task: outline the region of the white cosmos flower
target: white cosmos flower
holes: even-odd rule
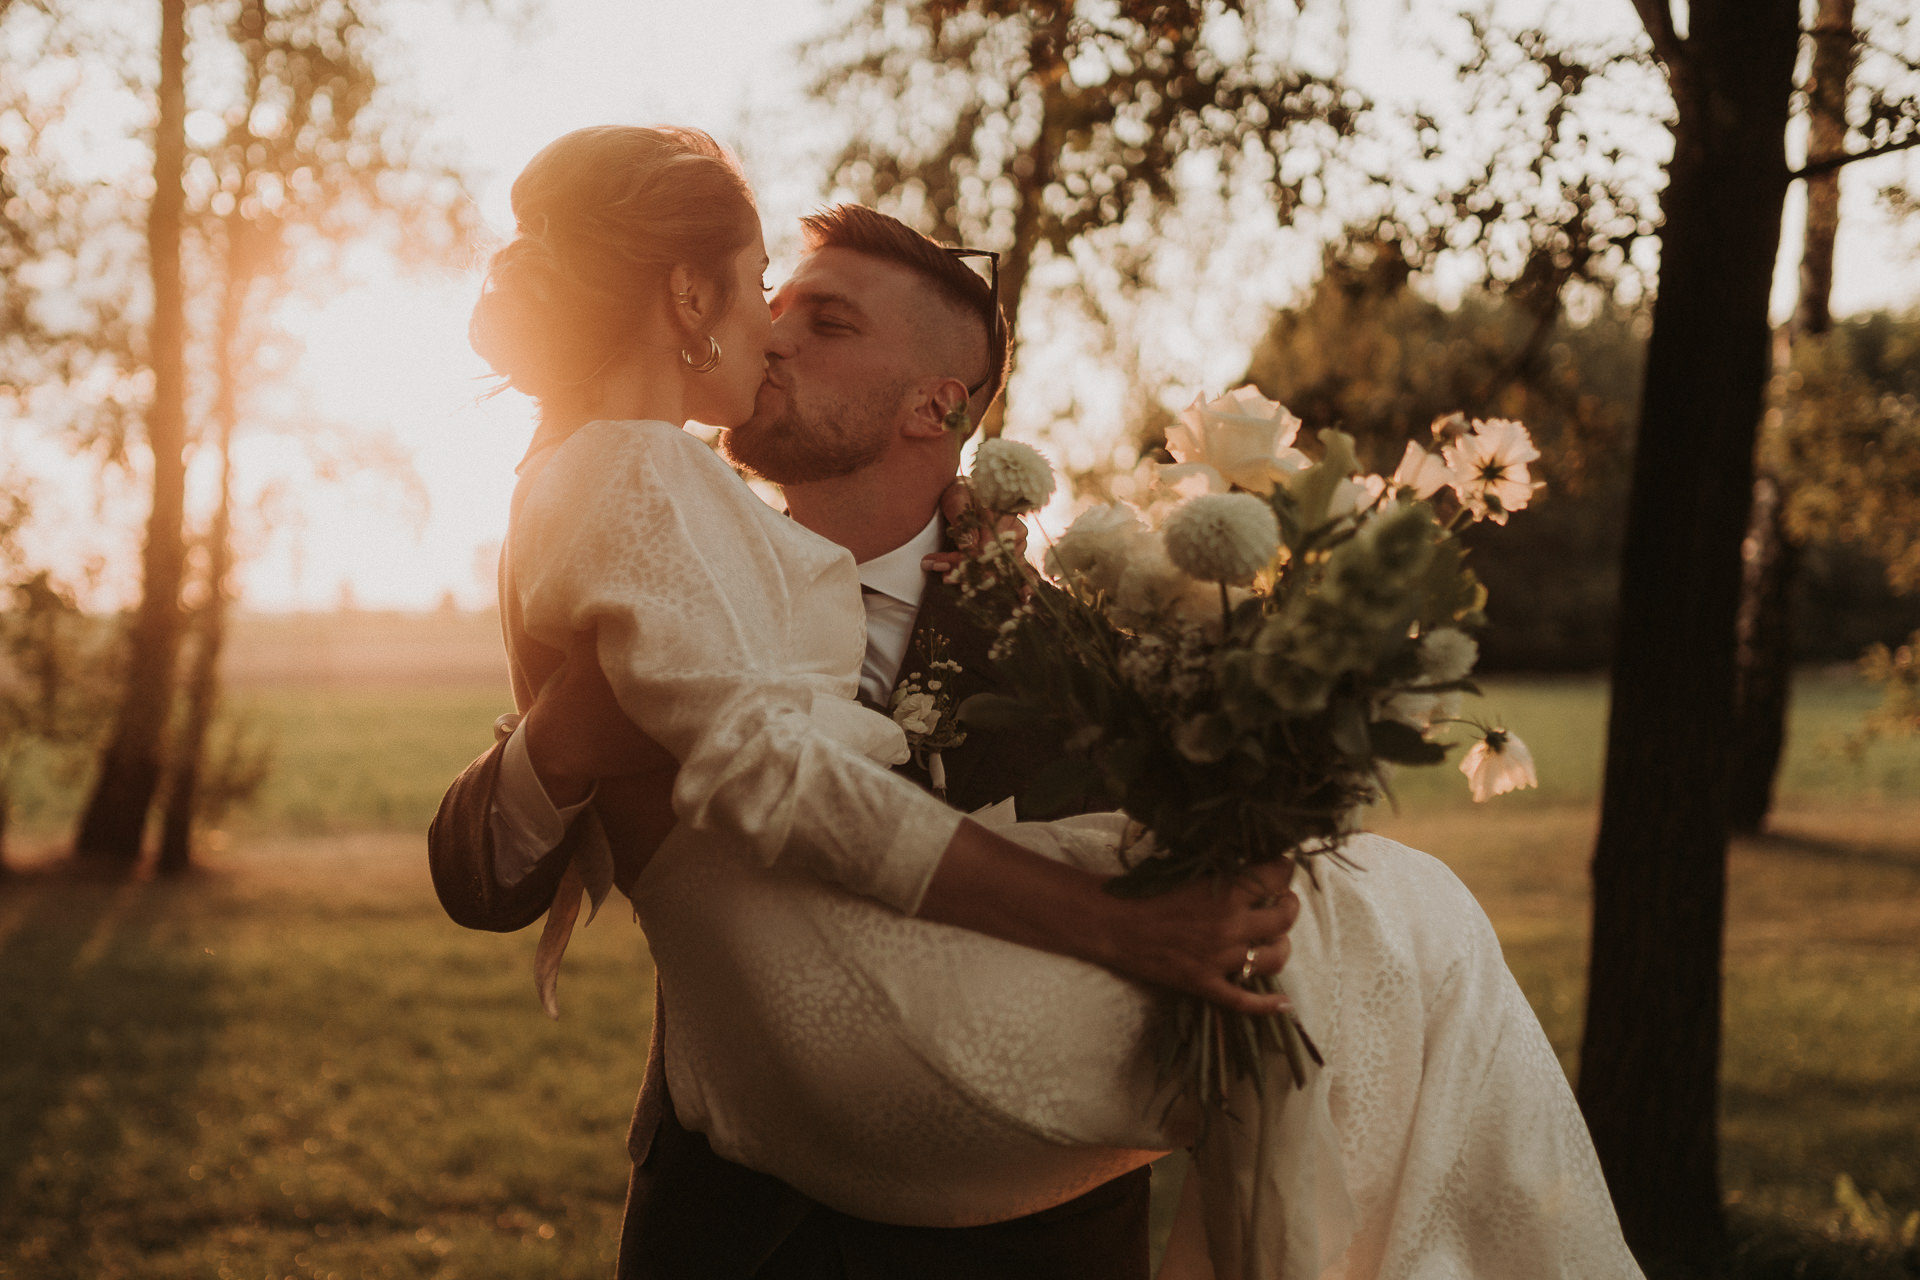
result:
[[[1276,481],[1311,465],[1305,455],[1291,446],[1302,423],[1280,404],[1267,399],[1251,386],[1245,386],[1209,402],[1197,397],[1167,434],[1167,448],[1181,464],[1194,468],[1205,467],[1228,483],[1258,494],[1270,494]]]
[[[1464,679],[1472,671],[1478,656],[1477,642],[1463,631],[1450,627],[1437,629],[1420,638],[1418,657],[1421,673],[1425,678],[1436,683],[1446,683]]]
[[[996,513],[1016,515],[1041,508],[1056,486],[1052,469],[1044,457],[1030,446],[1002,438],[982,440],[968,475],[972,490],[980,503]]]
[[[1530,751],[1518,736],[1502,728],[1488,731],[1484,740],[1474,745],[1462,761],[1460,769],[1468,780],[1473,801],[1478,802],[1519,789],[1538,786],[1538,778]]]
[[[1442,456],[1422,448],[1414,441],[1408,441],[1400,462],[1388,482],[1397,489],[1411,489],[1418,498],[1425,499],[1452,482],[1453,473]]]
[[[1535,489],[1526,464],[1541,457],[1523,424],[1513,420],[1497,419],[1474,422],[1472,431],[1459,437],[1443,451],[1453,477],[1451,482],[1462,503],[1473,512],[1475,519],[1489,519],[1504,525],[1509,513],[1526,508]]]
[[[1251,494],[1220,494],[1195,497],[1169,516],[1163,527],[1168,557],[1184,572],[1201,581],[1246,585],[1271,563],[1279,548],[1280,532],[1276,516],[1266,501]]]

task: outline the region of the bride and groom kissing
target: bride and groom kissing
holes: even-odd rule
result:
[[[652,1043],[629,1141],[633,1168],[618,1265],[621,1277],[1146,1277],[1147,1163],[1199,1136],[1191,1107],[1171,1107],[1142,1045],[1168,989],[1254,1013],[1278,1006],[1237,981],[1281,968],[1327,1059],[1270,1161],[1205,1161],[1178,1216],[1161,1275],[1636,1276],[1566,1082],[1477,905],[1446,869],[1416,851],[1363,835],[1313,889],[1295,893],[1284,875],[1124,900],[1100,887],[1119,867],[1117,814],[1015,824],[1004,803],[1059,747],[1042,736],[970,729],[943,755],[944,801],[931,795],[888,708],[896,689],[951,682],[952,703],[994,686],[987,633],[959,608],[941,573],[959,450],[1005,376],[1006,325],[990,284],[951,251],[882,214],[842,205],[805,220],[807,254],[768,305],[758,213],[733,158],[697,131],[607,127],[570,133],[537,156],[513,187],[517,235],[495,258],[471,328],[476,351],[540,407],[501,562],[501,604],[520,723],[451,787],[428,840],[435,885],[451,917],[474,928],[518,929],[547,913],[546,979],[581,899],[617,885],[632,899],[656,962]],[[689,419],[719,425],[733,464],[783,487],[789,514],[776,513],[683,426]],[[1272,1200],[1270,1239],[1229,1245],[1220,1204]]]

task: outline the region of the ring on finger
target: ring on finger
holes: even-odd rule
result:
[[[1241,982],[1245,983],[1251,980],[1254,975],[1257,955],[1257,946],[1248,946],[1245,953],[1239,976]]]

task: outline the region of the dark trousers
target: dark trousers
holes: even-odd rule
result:
[[[777,1179],[714,1155],[705,1137],[679,1126],[669,1105],[645,1161],[633,1171],[621,1241],[617,1280],[1147,1280],[1149,1171],[1143,1167],[1058,1207],[1007,1222],[967,1228],[914,1228],[865,1221],[820,1205]]]

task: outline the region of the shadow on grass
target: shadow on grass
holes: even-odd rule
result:
[[[1830,1238],[1807,1230],[1735,1212],[1728,1223],[1733,1248],[1728,1280],[1915,1280],[1920,1277],[1920,1245],[1879,1244],[1858,1240]]]
[[[1767,833],[1749,838],[1750,847],[1758,851],[1845,864],[1860,864],[1906,870],[1920,870],[1920,849],[1909,843],[1901,844],[1827,839],[1788,833]]]
[[[92,1216],[121,1199],[131,1134],[147,1147],[157,1137],[185,1149],[198,1122],[180,1100],[190,1097],[221,1020],[212,1000],[212,969],[164,938],[165,899],[183,886],[104,880],[58,865],[8,877],[0,891],[0,1132],[0,1256],[51,1268],[20,1273],[53,1276],[82,1263]]]

